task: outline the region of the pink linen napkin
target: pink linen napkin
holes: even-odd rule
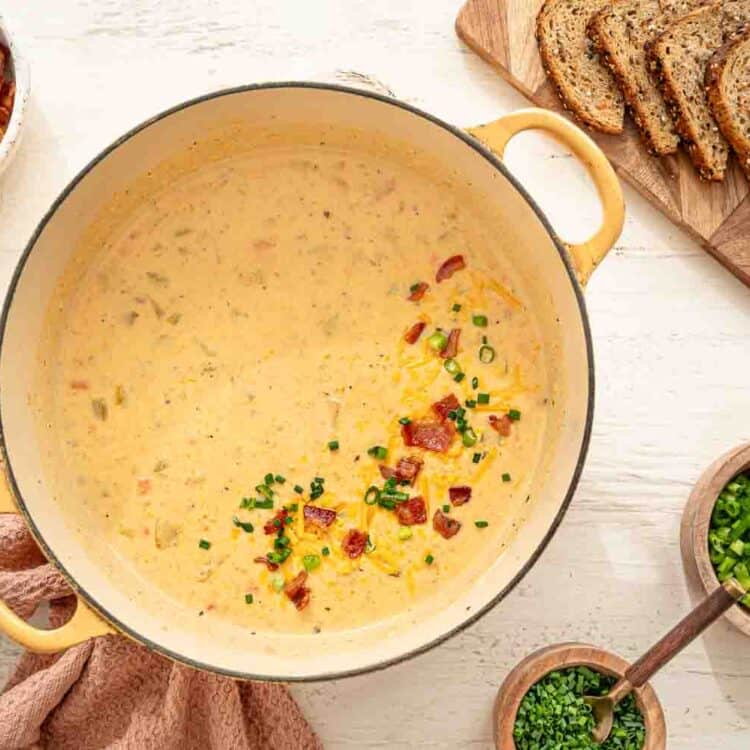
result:
[[[108,748],[123,750],[224,750],[322,750],[322,746],[285,687],[280,684],[241,682],[194,670],[172,662],[123,637],[114,635],[97,638],[56,655],[23,654],[0,698],[0,750],[40,747],[55,750],[90,750]],[[70,618],[76,602],[61,574],[43,557],[19,516],[0,515],[0,598],[25,619],[31,616],[41,602],[50,602],[50,626],[57,626]]]

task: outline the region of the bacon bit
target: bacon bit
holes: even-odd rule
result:
[[[457,411],[460,407],[460,403],[455,395],[451,393],[439,401],[432,404],[432,411],[442,420],[447,419],[448,413],[451,411]]]
[[[452,277],[454,273],[465,268],[466,264],[462,255],[455,255],[447,259],[439,268],[436,274],[436,281],[439,283]]]
[[[416,343],[420,337],[426,326],[425,322],[420,321],[411,326],[404,335],[404,339],[407,343],[412,345]]]
[[[308,605],[310,598],[310,589],[304,585],[308,575],[306,571],[301,571],[295,578],[285,585],[284,590],[286,595],[293,603],[297,610],[302,610]]]
[[[437,509],[433,517],[433,529],[446,539],[449,539],[457,534],[461,527],[461,523],[457,520],[445,514],[439,509]]]
[[[84,380],[72,380],[70,383],[70,387],[74,390],[88,390],[90,386],[88,382]]]
[[[382,477],[386,480],[393,478],[399,481],[407,481],[413,485],[423,465],[423,461],[417,456],[409,456],[399,459],[395,469],[381,464],[379,468]]]
[[[139,495],[145,495],[149,493],[152,487],[152,483],[150,479],[146,478],[138,479],[137,486],[137,490]]]
[[[303,514],[305,523],[310,523],[321,528],[327,528],[336,520],[337,514],[335,510],[311,505],[305,505],[303,509]]]
[[[512,422],[511,418],[507,414],[500,417],[493,415],[489,415],[489,422],[491,427],[498,432],[501,436],[506,437],[510,436],[511,432]]]
[[[253,559],[255,563],[265,564],[268,570],[272,572],[276,571],[278,569],[279,565],[268,560],[267,556],[260,556]]]
[[[418,282],[414,287],[407,299],[410,301],[420,301],[424,296],[426,292],[429,288],[429,284],[425,282]]]
[[[400,524],[406,526],[426,523],[427,519],[427,512],[424,499],[420,496],[416,496],[396,505],[395,512]]]
[[[459,336],[460,338],[461,329],[452,329],[449,334],[447,343],[444,349],[440,353],[440,357],[446,359],[452,358],[456,356],[458,352]]]
[[[435,452],[445,453],[449,448],[455,435],[455,428],[452,422],[448,421],[440,422],[411,422],[401,427],[402,438],[408,447],[418,447]]]
[[[280,509],[275,515],[275,516],[264,525],[264,534],[269,535],[277,533],[279,529],[284,528],[288,515],[288,511],[285,509]],[[273,523],[277,520],[281,521],[279,525]]]
[[[342,549],[349,558],[356,559],[362,555],[366,547],[368,536],[367,534],[357,529],[350,529],[346,534],[342,542]]]
[[[472,488],[468,486],[457,486],[449,488],[449,499],[453,506],[460,506],[468,502],[471,498],[472,492]]]

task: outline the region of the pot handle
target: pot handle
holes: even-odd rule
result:
[[[55,653],[81,643],[93,637],[117,632],[77,595],[77,607],[71,619],[60,627],[52,630],[46,630],[35,627],[16,615],[7,605],[0,601],[0,631],[28,650],[37,653]],[[0,480],[0,513],[19,513],[3,471]]]
[[[593,271],[615,243],[623,228],[625,212],[624,200],[620,183],[610,162],[594,141],[565,117],[544,109],[530,108],[516,111],[499,119],[484,125],[468,128],[468,132],[501,158],[509,141],[520,132],[533,129],[541,129],[554,136],[572,151],[586,167],[597,189],[602,204],[603,216],[602,224],[598,231],[585,242],[578,244],[564,243],[572,259],[579,281],[585,285]]]

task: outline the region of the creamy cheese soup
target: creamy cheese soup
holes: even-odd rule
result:
[[[439,167],[400,155],[389,144],[333,142],[289,146],[282,140],[143,182],[118,209],[114,203],[75,252],[48,312],[40,355],[36,407],[48,447],[46,460],[57,499],[83,535],[94,535],[136,572],[143,588],[182,605],[186,618],[223,618],[255,632],[341,631],[402,614],[456,583],[467,586],[510,539],[525,511],[532,476],[540,463],[550,396],[546,355],[523,284],[505,254],[503,228],[488,219],[470,193],[456,188]]]

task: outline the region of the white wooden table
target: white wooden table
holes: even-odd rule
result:
[[[294,687],[294,692],[328,748],[483,748],[491,746],[490,710],[497,686],[512,665],[529,651],[550,642],[580,639],[603,645],[633,659],[690,606],[677,548],[680,513],[690,488],[703,467],[725,449],[750,437],[750,292],[627,188],[629,216],[618,247],[597,272],[587,292],[598,366],[597,409],[589,459],[572,508],[543,558],[515,591],[480,622],[441,647],[406,664],[376,674],[333,683]],[[6,0],[2,10],[32,65],[32,100],[22,151],[0,182],[0,278],[6,283],[19,254],[49,202],[84,163],[125,129],[180,100],[227,86],[272,79],[330,78],[337,69],[379,77],[399,96],[458,124],[478,124],[524,104],[523,100],[455,39],[452,27],[460,0],[261,0],[240,3],[229,0]],[[666,710],[671,748],[678,750],[739,750],[750,745],[750,642],[720,622],[653,681]],[[597,222],[598,204],[575,163],[550,142],[529,133],[513,142],[507,160],[567,239],[581,238]],[[0,641],[0,683],[12,665],[14,648]]]

